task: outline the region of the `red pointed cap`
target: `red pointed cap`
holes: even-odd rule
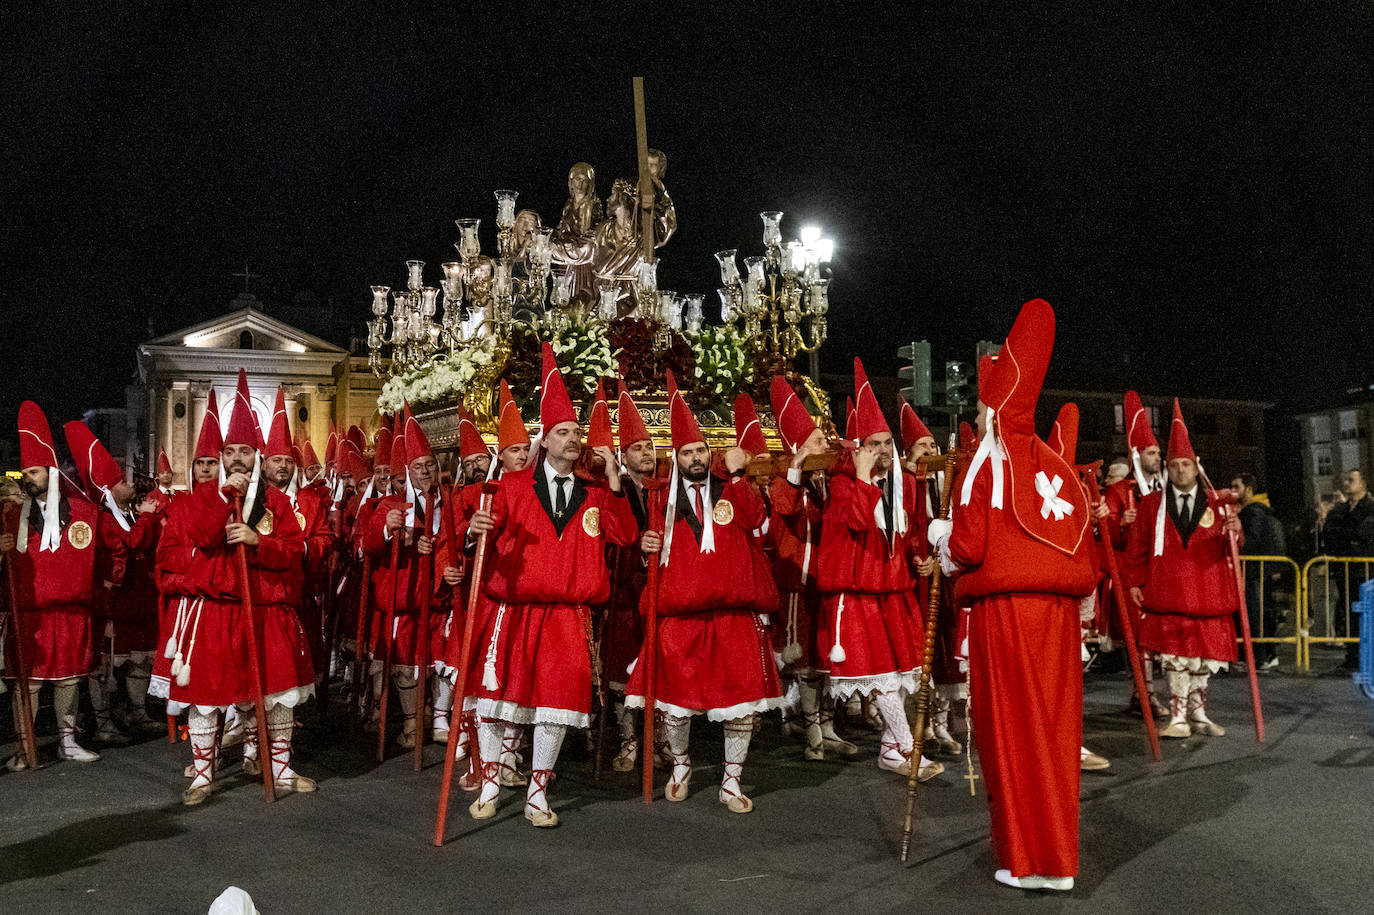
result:
[[[264,456],[291,455],[291,441],[288,418],[286,412],[284,390],[280,385],[276,393],[276,397]]]
[[[1023,305],[987,379],[979,378],[979,399],[995,411],[999,433],[1004,437],[1019,434],[1034,436],[1035,408],[1049,363],[1055,337],[1055,315],[1051,306],[1042,299],[1034,299]]]
[[[345,437],[359,454],[366,454],[366,438],[361,428],[356,425],[352,425],[348,429]]]
[[[618,404],[618,438],[620,449],[624,451],[635,442],[651,439],[642,417],[622,379],[619,385]]]
[[[1052,428],[1047,443],[1068,465],[1075,465],[1079,423],[1079,411],[1075,403],[1069,402],[1062,406]]]
[[[577,417],[555,357],[551,344],[544,341],[542,348],[542,361],[540,407],[540,421],[546,434],[560,423],[577,421]]]
[[[889,427],[882,413],[860,360],[856,357],[854,361],[855,413],[855,425],[853,438],[861,442],[868,437],[890,431]]]
[[[989,382],[993,373],[996,363],[997,357],[991,354],[983,354],[979,360],[977,380],[979,387],[979,399],[983,400],[982,396],[983,390]]]
[[[352,475],[356,484],[361,487],[363,479],[371,475],[370,469],[364,456],[353,442],[346,439],[341,442],[339,460],[341,467],[341,472]]]
[[[303,462],[304,454],[300,446],[293,444],[291,447],[291,455],[293,463],[299,468],[305,466]]]
[[[207,398],[207,409],[202,421],[194,454],[193,460],[203,458],[219,458],[223,449],[222,432],[218,411],[216,396],[212,387]]]
[[[734,421],[737,446],[751,455],[767,454],[768,450],[754,403],[747,393],[742,392],[737,396],[734,406]]]
[[[845,438],[851,440],[855,440],[856,422],[856,412],[852,396],[846,396],[845,411]]]
[[[459,421],[458,432],[460,461],[473,456],[488,453],[487,446],[473,418],[464,405],[459,404]]]
[[[302,456],[300,463],[302,467],[308,467],[317,465],[321,463],[310,441],[307,438],[303,443],[301,448]]]
[[[168,473],[172,471],[172,467],[164,448],[159,448],[156,469],[157,474]]]
[[[506,381],[501,379],[498,402],[499,406],[497,451],[499,453],[509,447],[522,444],[528,445],[531,441],[522,416]]]
[[[923,438],[933,437],[931,432],[908,402],[903,401],[900,413],[900,427],[903,450],[908,450],[918,441]]]
[[[604,446],[610,448],[614,448],[614,441],[608,404],[605,398],[603,384],[599,379],[589,419],[586,444],[588,449]]]
[[[340,440],[336,427],[332,419],[329,421],[329,430],[326,443],[325,452],[325,464],[329,465],[336,464],[338,460],[338,448]]]
[[[227,429],[224,435],[223,445],[245,445],[258,449],[261,434],[257,427],[244,369],[239,370],[235,396]]]
[[[669,394],[670,421],[672,444],[674,451],[693,443],[705,441],[696,419],[678,388],[671,371],[667,371],[664,376]]]
[[[406,466],[422,458],[431,456],[432,452],[426,434],[418,421],[414,416],[407,401],[404,406],[404,448]]]
[[[1124,402],[1124,414],[1128,448],[1141,452],[1151,447],[1157,447],[1158,443],[1150,423],[1148,414],[1145,410],[1138,394],[1134,390],[1126,391]]]
[[[1189,433],[1183,419],[1178,399],[1175,397],[1173,404],[1173,414],[1167,448],[1167,459],[1172,460],[1185,458],[1196,462],[1197,458],[1190,441]]]
[[[123,473],[107,450],[90,429],[82,421],[71,421],[64,425],[64,435],[83,484],[88,494],[96,495],[123,479]]]
[[[392,416],[383,416],[382,422],[374,441],[374,466],[390,466],[392,458],[394,438]]]
[[[802,404],[794,389],[782,375],[774,375],[770,388],[770,401],[776,425],[781,439],[786,449],[794,453],[816,428],[815,422]]]

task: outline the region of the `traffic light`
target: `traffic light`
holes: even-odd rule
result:
[[[914,406],[919,407],[932,405],[931,373],[931,353],[929,341],[918,341],[898,348],[898,358],[910,364],[902,365],[898,371],[900,379],[910,379],[910,386],[900,388],[901,396]]]
[[[983,356],[988,355],[996,356],[1000,354],[1001,344],[995,343],[991,341],[978,341],[976,348],[977,355],[976,356],[975,367],[981,363]]]
[[[967,404],[969,378],[968,363],[949,360],[946,364],[946,378],[945,383],[946,403],[948,408],[952,413],[956,413]]]

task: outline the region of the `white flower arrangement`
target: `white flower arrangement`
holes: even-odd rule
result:
[[[695,362],[696,389],[714,400],[722,401],[733,395],[752,380],[754,368],[743,333],[732,325],[713,326],[705,325],[698,332],[685,335],[692,350]]]
[[[611,377],[616,374],[617,367],[616,356],[618,352],[611,349],[605,324],[574,321],[554,331],[550,340],[551,346],[558,358],[560,369],[564,375],[577,379],[587,394],[592,391],[598,378]]]
[[[478,372],[492,362],[495,345],[491,338],[485,338],[450,354],[445,353],[437,355],[425,363],[387,381],[378,398],[379,412],[390,414],[402,409],[404,402],[415,404],[434,404],[459,397],[464,394]]]

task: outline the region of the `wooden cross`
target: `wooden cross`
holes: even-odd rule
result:
[[[236,277],[242,277],[244,281],[244,292],[249,293],[249,280],[256,278],[261,278],[263,276],[249,273],[249,265],[246,260],[242,273],[235,273],[230,275]]]
[[[654,234],[653,230],[654,198],[654,184],[648,168],[648,152],[643,81],[643,77],[633,77],[633,87],[636,127],[637,158],[639,170],[638,185],[639,206],[641,222],[640,231],[641,258],[648,263],[654,262]]]

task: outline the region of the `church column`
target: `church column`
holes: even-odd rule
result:
[[[209,393],[212,385],[207,381],[190,382],[189,391],[192,398],[188,412],[189,426],[189,434],[187,446],[183,451],[171,456],[174,466],[178,468],[189,468],[193,461],[194,447],[209,406]]]
[[[312,399],[314,403],[310,421],[312,431],[311,438],[316,448],[317,454],[322,461],[325,455],[324,447],[327,442],[330,420],[334,415],[337,386],[332,384],[316,384]]]
[[[305,407],[308,416],[310,411],[309,396],[303,392],[304,385],[297,383],[283,383],[284,405],[288,420],[288,424],[293,444],[303,428],[299,415],[299,410]],[[309,427],[308,421],[303,427],[308,431]]]
[[[168,420],[167,433],[159,442],[160,446],[166,448],[170,459],[176,460],[179,455],[183,460],[190,448],[188,431],[191,421],[191,394],[189,381],[178,380],[171,383],[168,393]],[[156,448],[151,453],[152,459],[156,459]]]

